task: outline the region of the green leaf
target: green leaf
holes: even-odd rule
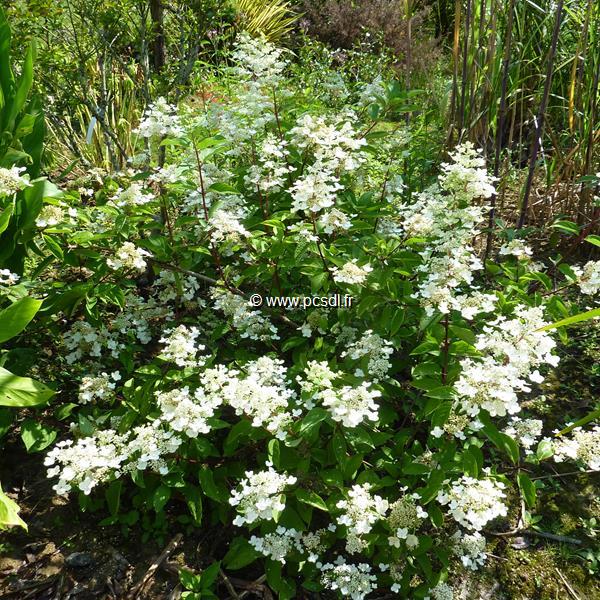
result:
[[[223,559],[223,563],[228,570],[238,570],[248,565],[258,558],[260,555],[249,543],[245,538],[237,537],[231,543],[228,551]]]
[[[536,452],[536,456],[539,461],[545,460],[553,456],[554,454],[553,446],[551,442],[547,440],[542,440],[538,445]]]
[[[29,297],[25,297],[13,303],[5,309],[0,312],[0,343],[4,342],[12,338],[24,330],[27,325],[33,318],[40,308],[43,301]]]
[[[45,385],[32,379],[17,376],[0,366],[0,406],[21,407],[29,407],[43,404],[56,393]]]
[[[545,326],[536,331],[546,331],[557,328],[569,326],[577,323],[591,319],[596,317],[600,317],[600,308],[596,308],[583,313],[578,314]]]
[[[479,415],[480,420],[484,423],[483,432],[497,448],[505,452],[513,463],[516,464],[519,462],[519,448],[517,444],[510,436],[498,431],[496,427],[491,422],[487,416]]]
[[[299,501],[319,509],[323,511],[328,512],[327,506],[325,502],[316,492],[303,489],[298,489],[296,492],[296,496]]]
[[[299,434],[301,435],[305,434],[317,425],[328,417],[328,411],[320,407],[316,407],[311,409],[302,420],[300,425]]]
[[[203,467],[199,470],[198,475],[199,481],[203,492],[206,496],[218,502],[223,502],[223,497],[219,489],[214,480],[213,473],[209,467]]]
[[[279,468],[280,458],[280,449],[279,440],[275,439],[271,439],[268,444],[268,456],[269,460],[275,468]]]
[[[15,526],[20,526],[27,530],[27,525],[18,515],[20,508],[14,501],[5,495],[0,485],[0,530]]]
[[[171,497],[171,489],[165,485],[161,483],[156,489],[153,495],[152,502],[154,509],[156,513],[160,513],[164,508],[167,503]]]
[[[517,475],[517,481],[519,489],[526,503],[529,508],[533,508],[536,503],[536,488],[534,484],[528,476],[528,475],[523,472],[519,472]]]
[[[578,427],[585,425],[590,422],[596,420],[600,415],[600,409],[595,409],[597,410],[592,411],[577,421],[571,424],[562,430],[558,432],[557,436],[561,436],[569,432]]]
[[[216,581],[219,574],[221,563],[220,561],[216,561],[203,570],[200,576],[200,582],[201,588],[205,590],[209,589],[213,586]]]
[[[23,441],[28,452],[35,452],[43,450],[49,446],[56,439],[57,431],[44,425],[33,419],[26,419],[21,425],[21,438]]]
[[[117,479],[110,484],[105,491],[105,498],[107,502],[108,509],[112,516],[116,516],[118,514],[120,505],[120,500],[123,483],[122,479]]]
[[[585,238],[585,241],[594,245],[600,247],[600,236],[596,235],[590,235]]]
[[[195,524],[199,525],[201,523],[203,511],[202,496],[200,490],[196,486],[188,484],[183,490],[184,495],[189,509]]]

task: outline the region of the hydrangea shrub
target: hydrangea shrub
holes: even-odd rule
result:
[[[51,287],[44,309],[60,338],[59,351],[78,389],[71,434],[48,451],[45,463],[57,494],[79,493],[84,504],[106,499],[110,524],[133,525],[143,512],[154,515],[154,526],[160,528],[169,506],[183,501],[189,509],[189,527],[229,526],[236,530],[223,564],[233,570],[261,560],[269,585],[283,598],[296,598],[298,586],[361,600],[376,590],[422,599],[452,599],[452,580],[461,569],[476,570],[486,563],[486,535],[512,527],[523,498],[525,520],[535,504],[536,487],[521,466],[552,457],[597,469],[600,455],[599,430],[584,427],[558,439],[522,410],[523,400],[558,360],[550,323],[571,313],[569,305],[553,292],[555,285],[522,239],[507,239],[486,265],[482,258],[481,238],[494,185],[481,154],[469,143],[459,146],[439,166],[437,178],[417,191],[402,181],[406,137],[392,118],[395,88],[381,84],[365,101],[332,110],[312,106],[286,76],[286,53],[262,41],[242,36],[228,82],[202,110],[179,110],[162,100],[149,107],[137,131],[147,150],[133,159],[131,171],[108,178],[90,200],[80,201],[89,191],[69,192],[41,212],[38,221],[46,249],[62,263],[61,279]],[[352,297],[352,306],[283,307],[249,302],[254,294],[266,297]],[[600,264],[593,261],[579,268],[560,269],[563,282],[593,296],[600,286]],[[164,152],[167,160],[158,168],[156,159]],[[10,285],[12,275],[5,273],[1,285]],[[7,186],[18,180],[7,172]]]

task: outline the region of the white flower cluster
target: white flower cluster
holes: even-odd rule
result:
[[[292,417],[300,414],[299,410],[290,410],[290,402],[295,398],[295,392],[286,386],[290,383],[286,379],[287,372],[282,361],[264,356],[248,363],[244,367],[244,375],[233,369],[229,369],[227,381],[223,382],[220,392],[224,402],[232,406],[238,415],[244,414],[251,418],[253,427],[264,427],[272,434],[281,439],[286,438],[286,428],[291,423]]]
[[[166,392],[157,392],[156,397],[158,407],[161,411],[160,419],[174,430],[180,432],[191,438],[196,438],[200,433],[205,434],[212,430],[207,420],[214,416],[214,412],[221,404],[221,399],[213,394],[205,394],[203,388],[197,388],[192,397],[188,385],[182,388]]]
[[[0,167],[0,197],[5,196],[11,196],[17,192],[31,185],[26,177],[24,177],[20,174],[26,170],[25,167],[15,167],[8,168]]]
[[[559,358],[551,353],[557,343],[545,332],[538,330],[547,324],[543,318],[543,307],[527,307],[520,305],[515,308],[515,316],[511,320],[501,315],[489,324],[478,337],[475,346],[483,356],[482,360],[469,358],[461,362],[462,372],[454,387],[461,398],[462,407],[470,416],[476,416],[481,409],[485,409],[493,416],[503,416],[520,412],[517,393],[530,391],[529,380],[538,383],[544,380],[537,369],[541,364],[557,365]]]
[[[351,227],[352,223],[350,217],[340,210],[336,208],[332,208],[332,209],[323,213],[322,214],[319,219],[319,223],[323,229],[324,232],[328,234],[338,233],[346,231]]]
[[[428,591],[428,595],[422,600],[454,600],[454,591],[452,587],[448,584],[444,582],[439,582],[436,586]]]
[[[45,204],[36,218],[36,226],[42,228],[53,227],[65,221],[65,211],[61,206],[53,204]],[[74,210],[69,208],[69,216],[74,216]]]
[[[211,239],[213,243],[219,243],[226,242],[232,244],[237,244],[241,242],[243,238],[247,238],[251,235],[243,226],[235,215],[226,210],[218,209],[209,218],[209,225],[211,229]]]
[[[257,310],[251,310],[248,301],[241,296],[222,288],[214,287],[211,291],[211,296],[214,302],[214,308],[223,312],[232,322],[233,327],[239,332],[240,337],[263,341],[275,339],[279,339],[277,332],[277,328],[272,324]]]
[[[452,517],[461,525],[470,531],[479,531],[490,521],[500,516],[506,516],[507,508],[502,499],[506,497],[503,483],[490,478],[478,479],[463,475],[459,480],[453,481],[449,489],[439,491],[437,497],[438,502],[444,506],[448,506]]]
[[[273,520],[285,507],[285,498],[282,494],[287,487],[296,483],[297,477],[277,473],[273,468],[271,463],[266,463],[267,469],[259,472],[247,471],[244,478],[240,483],[240,489],[232,492],[229,502],[232,506],[237,507],[238,514],[232,523],[237,526],[254,523],[259,520]]]
[[[9,286],[16,285],[20,278],[20,276],[12,272],[8,269],[0,269],[0,286]]]
[[[336,507],[344,512],[337,519],[338,525],[344,525],[349,529],[346,538],[346,550],[352,554],[359,552],[365,548],[367,544],[360,536],[369,533],[376,522],[384,518],[389,506],[388,501],[377,495],[372,495],[369,491],[372,485],[365,483],[361,485],[354,485],[348,492],[348,498],[337,503]]]
[[[265,194],[278,191],[286,186],[286,180],[294,170],[293,166],[288,165],[287,160],[289,153],[286,147],[289,143],[284,139],[277,139],[274,135],[269,133],[262,141],[257,156],[258,164],[251,165],[247,174],[244,179],[246,185],[250,188],[254,188],[260,193]]]
[[[594,470],[600,470],[600,426],[596,425],[593,429],[586,431],[579,427],[572,430],[570,439],[562,437],[553,442],[554,456],[554,460],[558,462],[562,462],[569,459],[583,463],[588,468]]]
[[[176,107],[169,104],[164,98],[160,97],[152,104],[148,106],[138,127],[134,132],[145,138],[168,136],[176,137],[182,134],[184,130],[181,124],[179,116],[176,113]]]
[[[246,33],[242,33],[232,56],[236,64],[234,71],[243,82],[255,82],[267,86],[275,86],[281,81],[282,73],[287,63],[280,58],[285,51],[266,41],[264,36],[254,38]]]
[[[339,591],[340,594],[353,600],[363,600],[372,592],[377,588],[376,582],[377,578],[372,572],[370,565],[365,563],[353,564],[346,563],[345,559],[339,555],[334,563],[327,563],[320,566],[322,574],[321,580],[324,586],[333,591]]]
[[[301,177],[296,180],[291,189],[293,201],[292,210],[316,213],[335,204],[337,193],[343,187],[340,183],[338,175],[342,172],[350,172],[358,168],[365,160],[360,148],[367,144],[365,139],[357,136],[347,119],[336,123],[327,123],[323,117],[315,117],[306,113],[298,121],[297,125],[289,131],[297,148],[312,152],[315,161],[307,167]]]
[[[439,187],[434,186],[418,195],[415,203],[398,206],[398,217],[407,236],[427,238],[429,244],[421,253],[423,261],[417,270],[425,276],[415,296],[420,298],[428,314],[432,314],[436,310],[446,314],[452,309],[462,311],[463,305],[467,305],[472,318],[483,298],[479,297],[477,301],[470,301],[467,294],[456,294],[461,285],[472,285],[474,272],[482,269],[483,265],[472,247],[472,239],[478,231],[478,225],[483,219],[485,208],[477,204],[478,199],[489,198],[494,191],[493,180],[486,172],[483,159],[468,141],[457,148],[451,156],[453,163],[442,164],[442,173],[439,178]],[[485,301],[481,307],[482,311],[489,310]]]
[[[540,437],[542,435],[543,421],[536,419],[523,419],[513,416],[504,430],[504,433],[516,440],[524,449],[526,454],[532,454],[532,448]]]
[[[120,372],[116,371],[108,375],[105,371],[95,376],[84,376],[79,387],[78,399],[81,404],[86,404],[97,400],[101,401],[113,398],[116,384],[121,378]]]
[[[371,330],[367,330],[360,339],[349,346],[348,350],[344,351],[341,355],[343,358],[347,356],[353,360],[357,360],[366,356],[368,357],[368,364],[367,369],[372,378],[376,382],[385,377],[392,365],[389,359],[393,353],[393,348],[392,343],[386,340]]]
[[[357,263],[357,259],[353,259],[345,263],[341,268],[337,267],[333,267],[332,271],[333,279],[338,283],[358,284],[359,285],[363,284],[369,274],[373,269],[368,263],[364,265],[360,266]]]
[[[440,184],[442,188],[454,195],[459,203],[468,203],[477,198],[489,198],[495,193],[494,182],[487,172],[484,158],[471,142],[466,142],[456,148],[454,153],[450,153],[451,163],[442,163],[441,167]]]
[[[431,430],[430,434],[434,437],[439,438],[445,433],[452,435],[456,438],[464,441],[466,438],[465,431],[470,430],[475,431],[479,430],[483,426],[480,421],[471,419],[468,415],[461,414],[457,411],[457,407],[453,407],[446,421],[442,427],[436,426]]]
[[[520,260],[524,260],[529,259],[532,255],[532,249],[528,246],[527,246],[523,240],[516,238],[502,245],[498,253],[503,256],[514,256]]]
[[[206,357],[197,357],[197,353],[204,350],[205,346],[196,342],[201,332],[195,327],[188,327],[185,325],[180,325],[175,328],[166,330],[164,336],[160,338],[159,342],[166,344],[161,354],[166,360],[171,361],[181,367],[196,367],[201,366],[205,363]]]
[[[145,271],[147,263],[144,259],[146,257],[152,256],[151,253],[141,248],[136,247],[132,242],[124,242],[117,250],[114,258],[109,258],[105,261],[109,267],[114,270],[125,269],[133,269],[139,271]]]
[[[162,304],[166,304],[173,301],[181,300],[187,302],[192,301],[200,288],[197,277],[189,275],[184,275],[168,270],[162,270],[151,286],[156,290],[154,294],[158,302]],[[198,303],[202,305],[203,301],[198,299]]]
[[[154,194],[144,192],[142,184],[138,182],[132,182],[126,189],[119,188],[111,199],[117,207],[130,206],[137,206],[146,204],[150,202],[155,198]]]
[[[252,536],[249,541],[256,551],[261,553],[272,560],[285,564],[287,555],[296,550],[300,552],[304,549],[301,542],[302,538],[302,533],[293,529],[287,529],[279,525],[274,533],[268,533],[262,537]]]
[[[330,388],[323,389],[317,396],[321,402],[329,411],[333,420],[342,423],[343,426],[351,428],[360,425],[365,419],[376,421],[378,417],[378,406],[374,401],[374,399],[381,396],[381,392],[377,390],[370,390],[368,382],[363,382],[358,387],[344,386],[338,389]]]
[[[160,429],[156,421],[154,424],[135,427],[128,433],[120,434],[112,429],[97,430],[92,436],[79,439],[75,444],[72,439],[58,442],[45,458],[44,465],[48,467],[48,477],[58,476],[59,480],[53,487],[57,494],[64,495],[75,486],[88,496],[96,485],[109,480],[113,476],[117,478],[123,473],[150,468],[164,475],[169,471],[163,455],[173,453],[179,446],[182,441],[170,432]]]
[[[588,295],[595,295],[600,289],[600,261],[588,261],[582,268],[578,267],[572,267],[579,280],[579,286],[582,293]]]
[[[485,537],[476,531],[472,533],[465,533],[461,531],[457,531],[452,537],[452,549],[454,554],[458,557],[465,568],[475,571],[484,565],[488,555],[485,553],[486,543]]]
[[[403,494],[399,499],[390,505],[390,513],[387,518],[388,525],[395,535],[388,537],[388,545],[398,548],[400,547],[400,541],[404,539],[408,548],[413,548],[419,545],[418,537],[410,531],[416,531],[428,514],[416,501],[420,498],[418,494]],[[401,491],[406,491],[406,488],[402,488]]]

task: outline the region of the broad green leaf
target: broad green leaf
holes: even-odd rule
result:
[[[5,309],[0,312],[0,344],[12,338],[24,330],[27,325],[33,318],[40,308],[43,301],[29,297],[25,297],[13,303]]]
[[[35,452],[43,450],[49,446],[56,439],[57,431],[44,425],[33,419],[26,419],[21,426],[21,438],[23,441],[28,452]]]
[[[110,484],[106,489],[105,493],[105,497],[110,514],[114,516],[118,515],[120,504],[120,500],[123,483],[123,479],[117,479]]]
[[[238,570],[248,565],[261,556],[249,543],[245,538],[240,537],[236,537],[230,545],[228,551],[223,559],[223,563],[228,570]]]
[[[48,401],[56,392],[43,384],[32,379],[18,376],[5,369],[0,366],[0,406],[21,407],[28,407],[41,405]]]
[[[528,475],[523,472],[519,472],[517,475],[517,480],[518,486],[524,499],[526,503],[529,508],[533,508],[536,503],[536,488],[534,484],[528,476]]]
[[[191,485],[186,485],[183,491],[189,509],[195,524],[200,524],[202,520],[203,508],[201,493],[198,487]]]
[[[299,501],[319,509],[326,512],[329,511],[325,502],[316,492],[303,489],[298,489],[296,492],[296,496]]]
[[[0,485],[0,530],[15,526],[20,526],[27,530],[27,524],[20,518],[18,514],[20,510],[19,506],[5,494]]]
[[[587,415],[580,419],[558,432],[557,436],[561,436],[568,433],[574,429],[581,426],[585,425],[590,422],[596,420],[600,415],[600,408],[591,412]]]

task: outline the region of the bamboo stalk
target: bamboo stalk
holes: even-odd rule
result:
[[[562,22],[563,8],[564,0],[558,0],[556,11],[556,15],[551,45],[547,60],[546,76],[543,93],[537,116],[533,142],[531,149],[528,174],[521,206],[520,214],[517,225],[518,230],[522,228],[525,222],[537,159],[541,144],[541,140],[544,130],[544,124],[547,106],[550,94],[554,64],[559,34]]]

